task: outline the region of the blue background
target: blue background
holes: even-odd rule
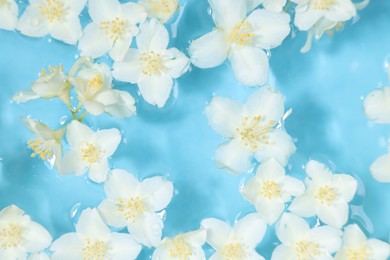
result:
[[[352,174],[359,179],[359,191],[351,206],[351,221],[359,223],[369,235],[388,241],[390,228],[390,184],[377,183],[369,174],[369,166],[377,157],[387,152],[386,140],[390,132],[389,126],[375,125],[367,121],[363,113],[362,98],[377,87],[388,85],[385,63],[390,60],[390,1],[374,0],[353,22],[349,22],[344,29],[333,37],[324,36],[319,42],[314,42],[312,50],[304,55],[298,51],[305,41],[306,33],[295,31],[284,41],[283,45],[273,50],[270,58],[271,72],[270,80],[286,97],[286,108],[293,108],[293,114],[286,120],[285,128],[295,140],[298,151],[292,158],[287,173],[304,179],[302,167],[311,157],[329,165],[336,171]],[[214,95],[231,97],[244,101],[255,89],[242,86],[236,81],[229,67],[227,63],[215,69],[202,70],[195,68],[178,80],[172,96],[165,108],[159,110],[145,103],[139,96],[135,85],[115,82],[117,88],[131,92],[137,100],[137,116],[126,119],[117,119],[105,115],[97,117],[87,116],[86,123],[94,128],[118,128],[122,131],[123,141],[110,161],[112,167],[126,169],[140,178],[163,174],[173,181],[176,189],[174,198],[167,209],[164,234],[169,236],[198,228],[201,220],[207,217],[216,217],[232,222],[239,216],[254,211],[253,207],[243,199],[239,192],[239,187],[245,176],[234,177],[216,168],[212,159],[217,146],[226,140],[211,130],[204,114],[204,107]],[[46,37],[37,39],[25,37],[17,32],[0,31],[0,208],[15,204],[23,209],[36,221],[44,225],[55,238],[74,229],[74,224],[81,210],[87,207],[96,207],[105,196],[102,185],[92,183],[83,177],[60,176],[37,158],[31,158],[26,142],[33,136],[23,126],[20,117],[32,116],[57,129],[64,120],[70,120],[70,115],[65,106],[56,100],[40,100],[18,105],[10,101],[16,91],[28,88],[43,67],[62,64],[67,71],[77,58],[77,48]],[[214,25],[208,13],[208,4],[206,0],[189,0],[182,3],[181,14],[168,26],[173,36],[170,44],[177,47],[186,53],[190,41],[210,31]],[[269,258],[277,240],[272,226],[257,250],[264,256]],[[151,252],[144,251],[138,259],[146,259]],[[85,24],[90,20],[84,10],[82,19]],[[20,6],[24,6],[26,1],[21,1]]]

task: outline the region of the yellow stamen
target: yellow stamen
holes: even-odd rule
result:
[[[135,222],[135,220],[144,214],[145,210],[145,205],[143,201],[138,197],[132,197],[134,198],[127,199],[119,198],[117,204],[118,210],[122,213],[125,218],[125,219],[130,221]]]
[[[273,127],[274,123],[272,120],[266,121],[262,119],[264,118],[260,115],[251,118],[247,117],[248,116],[244,117],[241,127],[236,129],[240,137],[240,139],[245,146],[254,151],[258,150],[262,144],[269,144],[267,135],[271,128]]]
[[[127,30],[127,26],[124,20],[118,17],[116,17],[116,18],[110,21],[104,21],[100,22],[100,28],[110,39],[115,41],[122,37],[126,32]]]
[[[367,260],[371,259],[371,253],[366,245],[362,244],[359,248],[352,248],[348,250],[347,249],[346,256],[347,260]]]
[[[177,4],[178,4],[177,0],[148,0],[148,2],[152,7],[153,12],[156,13],[162,13],[169,14],[175,12],[177,8]]]
[[[320,254],[320,248],[319,244],[311,241],[303,240],[304,241],[300,241],[295,244],[295,249],[297,260],[311,260],[313,259]]]
[[[147,76],[160,75],[162,71],[164,68],[161,55],[158,53],[156,53],[153,51],[150,52],[141,54],[142,73]]]
[[[315,196],[316,199],[320,201],[320,203],[324,204],[329,205],[337,198],[337,194],[335,190],[335,189],[327,185],[323,185],[325,186],[320,187],[317,192]]]
[[[83,260],[102,260],[107,259],[107,253],[108,249],[107,244],[103,241],[92,241],[91,239],[87,239],[86,238],[84,247],[82,248]]]
[[[49,142],[51,141],[44,141],[40,139],[35,139],[37,140],[32,140],[28,141],[28,144],[30,148],[35,152],[31,154],[31,157],[35,157],[37,154],[43,160],[47,160],[53,157],[53,142],[55,141]]]
[[[245,46],[251,43],[254,37],[254,34],[250,31],[252,30],[252,26],[249,22],[245,21],[246,22],[240,22],[233,27],[230,33],[227,38],[227,41],[233,44],[236,44],[241,46]]]
[[[193,254],[189,245],[187,244],[183,238],[177,238],[172,241],[172,246],[169,250],[169,253],[170,257],[177,258],[181,260],[186,260],[193,255]]]
[[[95,146],[92,144],[86,144],[84,148],[81,150],[82,156],[82,160],[87,162],[89,163],[93,163],[97,162],[100,158],[100,150]]]
[[[247,255],[243,247],[240,243],[232,243],[225,246],[221,253],[224,257],[227,260],[233,260],[244,259]]]
[[[46,16],[46,17],[50,23],[54,22],[55,21],[60,21],[65,14],[65,7],[63,3],[59,0],[45,0],[46,5],[39,5],[38,7],[43,15]]]
[[[23,240],[23,231],[22,227],[16,224],[10,224],[6,225],[0,232],[0,247],[5,250],[8,249],[17,247],[21,245]]]
[[[328,11],[330,10],[330,6],[334,5],[334,0],[316,0],[314,3],[314,9],[319,10]]]
[[[274,198],[279,198],[281,192],[279,184],[274,181],[270,180],[266,180],[262,182],[260,188],[260,196],[267,198],[269,200],[276,199]]]
[[[92,90],[94,92],[98,91],[100,89],[104,86],[104,80],[102,76],[103,75],[96,75],[96,76],[90,79],[87,84],[88,89]]]

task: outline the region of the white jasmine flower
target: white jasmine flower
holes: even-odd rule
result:
[[[17,24],[18,10],[19,10],[17,5],[15,1],[13,0],[0,0],[0,29],[10,30],[14,30],[15,29]]]
[[[107,198],[99,205],[98,209],[106,223],[111,226],[118,228],[126,227],[135,240],[148,247],[155,247],[159,245],[161,240],[162,230],[164,225],[162,219],[156,212],[162,211],[171,201],[173,194],[173,184],[164,178],[159,176],[146,179],[140,182],[131,174],[123,170],[113,170],[104,187]]]
[[[294,153],[296,149],[291,138],[283,129],[276,127],[277,123],[281,120],[284,112],[284,98],[281,93],[268,86],[264,86],[252,94],[249,98],[245,105],[243,105],[237,101],[222,97],[215,97],[206,108],[205,112],[211,126],[216,132],[225,137],[232,140],[222,145],[216,150],[215,159],[218,167],[225,168],[231,172],[236,174],[248,171],[251,166],[251,162],[253,154],[257,161],[261,162],[273,156],[282,166],[286,165],[290,156]]]
[[[285,170],[275,158],[270,158],[261,164],[257,170],[256,175],[252,178],[242,187],[241,192],[245,198],[255,206],[257,211],[268,224],[272,224],[276,222],[285,209],[285,203],[291,199],[291,196],[298,196],[304,193],[304,184],[299,180],[285,175]]]
[[[280,12],[283,11],[283,8],[286,4],[287,0],[246,0],[247,4],[248,11],[255,9],[257,7],[261,4],[262,4],[265,9],[276,12]]]
[[[89,0],[88,5],[89,9],[88,10],[93,22],[91,23],[85,28],[83,37],[80,40],[78,46],[82,56],[88,56],[95,58],[102,56],[108,52],[111,58],[117,61],[122,60],[131,44],[133,36],[137,35],[139,31],[137,24],[145,21],[147,15],[145,9],[140,5],[130,2],[122,4],[117,0]]]
[[[278,13],[267,10],[255,10],[247,18],[247,5],[246,1],[240,0],[209,0],[216,28],[211,32],[193,41],[189,47],[189,51],[192,63],[199,68],[211,68],[221,65],[228,58],[232,66],[233,71],[236,77],[242,84],[250,86],[262,85],[267,81],[269,66],[267,56],[263,49],[269,49],[274,48],[280,45],[290,32],[290,16],[286,13]]]
[[[206,236],[207,234],[205,230],[198,230],[190,232],[178,235],[172,238],[164,238],[160,245],[156,248],[153,254],[152,260],[169,260],[173,259],[186,260],[206,260],[205,254],[202,248],[203,244],[206,242]]]
[[[133,240],[133,238],[128,234],[111,232],[99,215],[96,209],[92,209],[88,208],[83,211],[75,227],[76,232],[68,233],[62,236],[54,242],[50,249],[54,252],[51,256],[51,260],[59,260],[70,259],[74,260],[93,259],[110,259],[114,260],[127,259],[136,259],[141,250],[141,246]]]
[[[20,209],[15,205],[11,205],[0,211],[0,259],[26,259],[28,254],[40,252],[50,246],[52,238],[46,229],[39,224],[31,220],[30,216],[24,214],[24,211]]]
[[[390,247],[388,243],[381,241],[377,239],[368,239],[357,224],[353,224],[346,227],[344,231],[343,238],[343,244],[341,249],[337,253],[334,260],[387,260],[390,256]]]
[[[57,97],[61,99],[64,103],[70,106],[70,99],[69,95],[71,84],[69,83],[67,75],[63,72],[63,68],[61,65],[56,67],[49,67],[49,73],[44,69],[40,72],[38,79],[32,83],[31,90],[20,91],[13,96],[13,100],[19,103],[40,98],[52,98]]]
[[[23,120],[24,124],[32,133],[36,135],[36,139],[31,139],[28,143],[29,147],[33,150],[32,157],[39,156],[42,160],[47,161],[53,161],[55,166],[59,168],[62,157],[62,139],[65,131],[64,127],[58,130],[52,130],[46,125],[36,120],[27,118]]]
[[[252,213],[247,215],[236,222],[234,226],[232,227],[225,222],[218,219],[212,218],[204,219],[201,223],[201,227],[207,230],[207,243],[215,249],[216,253],[210,257],[210,259],[231,260],[231,259],[250,260],[262,260],[264,258],[256,252],[255,248],[262,240],[267,227],[263,220],[256,214]]]
[[[316,161],[312,160],[306,164],[306,172],[308,176],[305,180],[306,190],[303,195],[295,198],[289,208],[289,210],[298,215],[304,217],[310,217],[317,215],[321,221],[328,225],[335,227],[340,228],[348,221],[349,208],[348,204],[353,198],[357,189],[357,181],[352,176],[345,174],[334,174],[324,165]]]
[[[71,150],[65,154],[61,164],[61,168],[60,172],[63,174],[73,173],[79,176],[88,171],[88,177],[93,181],[99,183],[103,182],[106,180],[109,169],[108,168],[108,158],[111,157],[117,148],[121,140],[121,136],[118,129],[107,129],[94,132],[88,127],[75,120],[67,126],[66,138]]]
[[[273,260],[290,260],[313,259],[330,260],[334,258],[331,255],[339,249],[341,245],[341,240],[342,232],[335,228],[327,226],[321,226],[310,229],[309,225],[301,218],[289,213],[284,213],[276,227],[276,233],[282,244],[276,247],[271,258]]]
[[[380,157],[374,161],[370,167],[370,169],[371,173],[376,180],[380,182],[390,182],[390,138],[388,141],[388,153]]]
[[[189,59],[181,52],[175,48],[167,49],[169,40],[168,32],[165,27],[156,20],[152,20],[145,23],[140,26],[140,33],[136,38],[137,45],[138,49],[129,49],[123,61],[114,63],[113,68],[113,75],[116,79],[134,84],[138,84],[139,89],[143,97],[148,103],[163,108],[171,92],[173,84],[173,80],[184,74],[189,68]]]
[[[154,18],[159,20],[163,23],[165,23],[171,19],[174,14],[175,14],[179,7],[179,0],[139,0],[138,3],[143,6],[146,10],[148,14],[149,17]]]
[[[136,109],[134,105],[135,101],[128,92],[116,90],[112,89],[112,79],[111,70],[107,64],[103,63],[94,63],[91,59],[84,57],[77,61],[69,73],[70,80],[75,87],[79,100],[86,110],[88,112],[94,115],[99,115],[105,112],[113,116],[120,117],[128,117],[134,114]]]
[[[365,114],[367,118],[375,123],[380,124],[390,124],[390,87],[383,87],[373,91],[365,98],[364,103],[364,108]]]
[[[32,37],[40,37],[49,34],[55,39],[59,40],[72,45],[76,44],[82,35],[82,30],[79,18],[79,15],[85,6],[86,0],[30,0],[30,5],[25,10],[19,20],[17,28],[22,34]]]

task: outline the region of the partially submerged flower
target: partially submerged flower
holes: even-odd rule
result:
[[[0,259],[26,259],[29,254],[37,253],[49,247],[53,239],[46,229],[39,224],[31,220],[30,216],[24,214],[24,211],[20,209],[15,205],[11,205],[0,211]]]
[[[292,139],[282,128],[277,127],[278,122],[281,121],[284,111],[284,98],[281,93],[268,86],[261,88],[250,96],[245,105],[225,97],[215,97],[206,108],[205,112],[211,126],[216,132],[225,137],[232,140],[219,146],[215,155],[215,160],[218,167],[225,168],[233,173],[238,174],[248,171],[251,166],[253,155],[259,163],[273,156],[283,167],[287,164],[289,157],[294,153],[296,149]]]
[[[18,11],[19,10],[17,5],[15,1],[13,0],[0,0],[0,29],[10,30],[14,30],[15,29],[17,25]]]
[[[310,226],[301,218],[289,213],[284,213],[276,227],[276,233],[278,238],[282,244],[276,247],[272,254],[271,260],[290,259],[320,259],[329,260],[333,259],[332,254],[336,252],[340,248],[342,232],[335,228],[327,226],[320,226],[310,229]]]
[[[302,217],[311,217],[317,215],[321,221],[330,226],[340,228],[347,222],[349,213],[349,207],[348,203],[353,199],[357,190],[357,181],[352,176],[345,174],[334,174],[324,165],[316,161],[312,160],[306,164],[306,172],[308,176],[305,180],[306,190],[304,194],[295,198],[289,208],[290,211]]]
[[[199,68],[210,68],[219,66],[228,58],[232,66],[233,71],[237,79],[243,84],[249,86],[263,85],[267,80],[269,67],[268,58],[264,50],[274,48],[280,45],[290,32],[290,17],[286,12],[278,13],[263,9],[253,11],[247,18],[247,5],[245,0],[208,0],[212,9],[212,14],[216,27],[213,31],[193,41],[189,47],[189,51],[192,63]]]
[[[22,34],[32,37],[41,37],[50,34],[53,38],[64,42],[65,43],[75,45],[82,35],[82,30],[79,18],[79,15],[84,8],[87,0],[79,0],[75,1],[63,0],[30,0],[30,5],[25,10],[19,20],[17,28]]]
[[[213,218],[204,219],[201,223],[201,227],[207,230],[207,243],[217,252],[212,255],[210,259],[230,260],[235,259],[251,260],[253,259],[260,260],[264,258],[256,252],[256,247],[262,240],[267,227],[264,221],[256,214],[252,213],[245,216],[237,221],[233,227],[221,220]]]
[[[93,181],[99,183],[103,182],[106,180],[109,169],[108,168],[108,158],[111,157],[116,150],[121,140],[121,136],[118,129],[110,129],[98,130],[97,132],[93,132],[89,127],[75,120],[67,126],[66,138],[71,150],[65,154],[61,164],[60,171],[61,174],[69,174],[73,173],[79,176],[88,171],[88,177]]]
[[[95,58],[102,56],[106,53],[109,52],[110,57],[116,61],[122,60],[125,56],[126,52],[131,45],[133,36],[137,35],[139,31],[137,24],[142,23],[145,21],[147,15],[145,9],[140,5],[130,2],[122,4],[117,0],[89,0],[88,7],[89,14],[93,21],[84,30],[84,35],[80,40],[78,46],[82,56],[88,56]]]
[[[385,260],[389,259],[390,255],[390,246],[388,243],[381,241],[377,239],[368,239],[359,227],[359,226],[355,224],[351,224],[345,228],[343,236],[343,243],[341,248],[337,253],[334,259],[337,260],[364,260],[368,259],[377,260]]]
[[[241,192],[245,198],[255,206],[257,211],[268,224],[272,224],[276,222],[285,209],[285,203],[291,199],[291,196],[298,196],[304,193],[304,184],[299,180],[285,175],[285,169],[273,158],[271,158],[264,162],[263,162],[257,170],[256,175],[252,178],[242,187]]]
[[[179,5],[179,0],[139,0],[138,3],[143,6],[146,10],[148,14],[149,17],[154,18],[159,20],[163,23],[165,23],[171,19],[178,9]]]
[[[286,4],[287,0],[246,0],[247,4],[248,11],[251,10],[255,9],[257,7],[261,4],[265,9],[276,12],[280,12],[283,11],[283,8]]]
[[[133,236],[136,241],[148,247],[157,247],[160,243],[162,234],[162,230],[164,225],[162,220],[158,213],[168,206],[173,196],[173,184],[164,178],[158,176],[146,179],[140,182],[131,174],[123,170],[113,170],[105,184],[105,191],[107,198],[99,205],[98,209],[107,224],[114,227],[119,228],[127,227],[128,232]]]
[[[164,238],[159,246],[155,250],[152,257],[152,260],[169,260],[173,259],[184,260],[202,260],[206,259],[205,254],[202,248],[206,241],[206,230],[198,230],[190,232],[178,235],[172,238]]]
[[[377,181],[382,182],[390,182],[390,138],[388,141],[388,153],[379,157],[371,164],[370,169],[372,175]]]
[[[103,259],[136,259],[141,250],[141,246],[132,239],[131,235],[122,233],[111,232],[99,215],[96,209],[86,208],[81,214],[75,228],[77,232],[68,233],[61,236],[61,237],[54,241],[50,249],[54,253],[50,256],[52,260],[77,259],[94,259],[98,260]]]
[[[390,124],[390,86],[377,89],[368,94],[364,101],[364,111],[367,118],[375,123],[380,124]]]
[[[136,38],[138,49],[129,49],[123,61],[114,63],[113,68],[113,75],[116,79],[134,84],[138,84],[139,89],[144,99],[149,103],[159,107],[163,107],[170,95],[173,84],[173,80],[183,75],[189,68],[189,59],[181,52],[175,48],[167,49],[169,41],[169,37],[167,29],[155,19],[145,23],[140,26],[140,33]]]

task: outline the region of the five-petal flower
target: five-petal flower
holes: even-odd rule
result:
[[[16,28],[17,24],[18,11],[19,9],[15,1],[16,0],[1,0],[0,3],[0,29],[10,30],[14,30]]]
[[[165,23],[171,19],[178,9],[179,5],[179,0],[139,0],[138,3],[143,6],[146,10],[148,14],[149,17],[154,18],[159,20],[163,23]]]
[[[157,246],[161,243],[162,230],[164,225],[162,220],[157,212],[162,211],[171,201],[173,194],[173,184],[162,177],[158,176],[146,179],[140,182],[131,174],[123,170],[114,169],[105,184],[105,191],[107,198],[99,205],[98,209],[106,223],[111,226],[118,228],[126,227],[135,240],[148,247]]]
[[[348,221],[349,209],[348,203],[353,199],[357,190],[357,181],[352,176],[345,174],[334,174],[324,165],[316,161],[312,160],[306,164],[306,172],[308,176],[305,180],[306,190],[304,194],[295,198],[289,208],[290,211],[302,217],[310,217],[317,215],[321,221],[330,226],[340,228]]]

